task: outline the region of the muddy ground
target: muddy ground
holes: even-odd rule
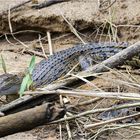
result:
[[[25,70],[28,65],[33,54],[37,56],[36,62],[38,62],[44,57],[40,43],[40,39],[44,49],[47,55],[49,54],[47,34],[48,30],[51,34],[51,38],[54,52],[70,47],[77,43],[88,42],[121,41],[128,42],[131,44],[139,41],[140,35],[140,0],[119,0],[111,5],[110,2],[104,0],[100,1],[94,0],[70,0],[70,1],[49,6],[49,7],[38,10],[31,8],[32,4],[31,2],[12,10],[11,10],[8,15],[6,11],[10,5],[10,7],[17,5],[19,3],[27,1],[28,0],[14,0],[10,1],[0,0],[1,3],[0,8],[0,49],[6,64],[7,70],[10,73],[17,73]],[[116,73],[110,72],[104,74],[98,78],[92,81],[97,87],[103,90],[108,91],[116,91],[120,90],[126,92],[139,92],[139,89],[133,88],[118,82],[120,80],[125,81],[129,81],[133,80],[134,83],[140,84],[139,69],[135,70],[127,66],[120,73]],[[59,125],[48,126],[44,125],[30,131],[29,131],[12,135],[1,139],[0,140],[23,139],[36,140],[40,139],[44,140],[49,139],[54,140],[60,138],[59,129]],[[133,135],[133,130],[127,129],[122,129],[115,132],[106,133],[98,138],[100,139],[115,139],[117,140],[122,139],[126,140],[127,139],[140,139],[139,135]],[[74,122],[70,122],[73,139],[79,139],[83,140],[92,137],[92,131],[85,131],[82,129],[80,134],[73,123]],[[94,103],[86,108],[90,109],[98,106],[99,107],[109,106],[115,104],[116,100],[105,100],[97,102],[99,103]],[[62,135],[63,139],[67,139],[67,134],[65,124],[62,124]],[[81,97],[80,99],[78,98],[71,99],[71,103],[78,101],[88,100],[90,98],[85,98]],[[92,88],[86,84],[80,88],[87,89]],[[0,71],[1,75],[3,73],[3,69],[1,67]],[[76,30],[81,38],[79,38],[75,32]],[[130,71],[138,74],[129,74]],[[79,111],[85,110],[82,106]],[[131,132],[132,137],[129,138]],[[100,102],[103,103],[99,106]]]

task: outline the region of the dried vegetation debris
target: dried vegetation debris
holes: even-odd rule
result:
[[[13,31],[28,29],[43,30],[41,31],[48,30],[52,32],[66,32],[71,30],[68,26],[62,15],[77,29],[81,29],[90,27],[93,28],[98,25],[99,26],[103,23],[110,21],[110,16],[112,17],[111,22],[115,25],[138,25],[140,20],[138,19],[140,18],[139,11],[139,1],[135,0],[129,1],[117,1],[112,4],[113,9],[110,14],[107,6],[102,5],[104,6],[99,7],[99,5],[96,1],[96,0],[91,1],[81,0],[76,1],[74,0],[70,0],[70,1],[53,5],[49,7],[38,10],[34,9],[31,9],[31,3],[29,3],[24,6],[22,6],[13,11],[13,13],[11,10],[11,20],[13,28]],[[7,15],[2,15],[1,18],[2,25],[0,30],[3,34],[3,32],[7,32],[9,31],[8,26]],[[127,6],[124,8],[123,4]],[[103,10],[105,6],[106,10]],[[109,3],[106,4],[109,5]]]
[[[31,4],[29,3],[11,12],[10,18],[12,25],[13,31],[19,31],[27,29],[31,30],[40,31],[48,30],[51,32],[66,32],[71,30],[62,15],[77,29],[88,29],[83,31],[81,37],[87,41],[96,40],[97,36],[98,41],[102,41],[106,40],[106,37],[110,39],[114,39],[126,41],[127,40],[134,42],[138,41],[140,36],[139,31],[140,18],[139,11],[139,0],[134,0],[130,1],[124,0],[116,1],[112,6],[112,13],[110,13],[110,9],[108,7],[104,2],[100,7],[96,1],[77,0],[79,1],[71,0],[70,2],[62,3],[46,8],[40,10],[30,9]],[[60,138],[67,139],[71,137],[71,135],[73,139],[97,139],[95,138],[103,139],[107,139],[111,137],[115,139],[125,138],[126,139],[130,138],[133,139],[137,138],[136,136],[139,132],[139,128],[132,125],[134,121],[139,127],[139,119],[134,117],[130,119],[126,119],[131,123],[127,124],[124,120],[120,121],[114,121],[114,123],[103,125],[96,129],[92,128],[87,130],[84,126],[89,124],[102,122],[108,119],[112,119],[129,115],[133,112],[134,113],[138,113],[140,109],[136,107],[134,108],[127,108],[120,110],[105,111],[101,114],[97,111],[99,113],[93,114],[89,114],[73,120],[69,121],[68,120],[68,124],[64,121],[58,125],[42,126],[27,132],[27,134],[32,134],[33,138],[31,139],[55,139]],[[111,72],[104,73],[103,75],[99,76],[91,82],[95,85],[94,90],[103,90],[107,92],[134,92],[139,93],[140,91],[138,86],[140,82],[140,74],[139,70],[130,70],[125,67],[123,67],[127,70],[118,71],[118,70]],[[70,103],[67,103],[67,107],[72,105],[76,105],[67,111],[67,117],[85,112],[85,111],[103,109],[119,105],[128,104],[128,101],[113,99],[99,99],[95,103],[93,99],[84,97],[70,97]],[[74,43],[80,41],[71,34],[61,39],[58,39],[52,42],[57,46],[70,46]],[[1,21],[2,25],[0,28],[0,33],[5,33],[9,32],[9,27],[7,17],[7,15],[1,15]],[[80,89],[94,89],[90,85],[86,84],[82,86],[81,85]],[[26,63],[24,59],[28,56],[24,54],[17,62],[14,61],[13,65],[22,60]],[[108,32],[108,31],[112,26],[114,31]],[[117,32],[117,36],[113,35],[112,32]],[[14,67],[17,68],[21,66],[20,62],[19,65]],[[6,52],[8,59],[10,54]],[[17,137],[23,137],[20,133]],[[12,53],[12,56],[18,54],[16,53]],[[11,60],[7,59],[9,65]],[[93,30],[90,33],[89,28]],[[96,27],[96,33],[93,32]],[[92,100],[90,103],[86,103],[90,100]],[[26,41],[25,43],[30,44],[29,40],[28,43]],[[23,46],[18,44],[19,46],[24,48]],[[13,70],[12,65],[11,68],[10,70]],[[61,50],[63,48],[57,48]],[[85,104],[82,104],[84,100]],[[25,139],[26,135],[23,136]]]

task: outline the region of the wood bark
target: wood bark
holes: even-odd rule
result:
[[[48,95],[50,94],[43,96],[38,95],[40,96],[36,95],[38,96],[33,96],[27,95],[17,99],[7,104],[2,106],[1,108],[0,106],[0,112],[4,113],[6,115],[14,113],[27,109],[34,107],[41,104],[45,101],[46,102],[54,102],[58,99],[58,95]]]
[[[0,118],[0,137],[6,136],[18,132],[26,131],[32,129],[37,126],[41,125],[45,123],[48,123],[52,121],[60,118],[64,116],[65,112],[64,110],[56,107],[52,104],[49,104],[48,103],[35,107],[34,108],[23,111],[3,117]]]

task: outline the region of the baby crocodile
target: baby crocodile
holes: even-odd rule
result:
[[[113,43],[89,43],[84,45],[80,44],[77,45],[71,48],[57,52],[52,55],[47,58],[49,59],[44,59],[37,64],[36,65],[34,69],[32,75],[33,85],[36,89],[36,87],[40,87],[44,85],[49,84],[61,77],[67,74],[72,69],[77,65],[78,65],[75,70],[84,70],[88,68],[89,66],[102,61],[117,53],[128,46],[126,43],[115,43],[111,42]],[[23,76],[8,74],[4,74],[0,76],[0,95],[11,94],[17,93],[20,87],[21,82],[23,78]]]

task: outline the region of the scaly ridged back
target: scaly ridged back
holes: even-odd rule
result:
[[[125,43],[116,43],[112,42],[114,43],[89,43],[85,45],[82,45],[80,44],[68,49],[58,52],[55,53],[47,59],[45,59],[38,63],[35,67],[33,71],[32,78],[34,82],[35,85],[33,86],[37,87],[43,85],[48,84],[54,81],[67,73],[78,63],[79,57],[81,55],[86,57],[86,56],[90,55],[93,60],[99,62],[104,60],[117,53],[124,48],[125,48],[129,45]]]

